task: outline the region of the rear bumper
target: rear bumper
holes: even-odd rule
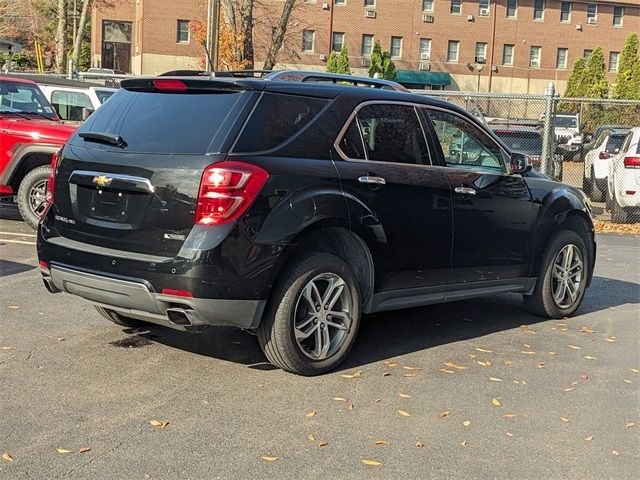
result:
[[[116,278],[102,273],[82,271],[66,265],[52,264],[49,270],[42,269],[43,279],[48,290],[53,293],[64,292],[84,298],[92,303],[115,311],[125,316],[181,330],[187,330],[205,326],[235,326],[248,329],[256,328],[259,324],[265,305],[264,300],[237,300],[194,298],[158,294],[145,280]]]

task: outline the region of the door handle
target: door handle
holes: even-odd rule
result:
[[[476,195],[476,190],[472,188],[466,187],[457,187],[454,189],[455,193],[467,195]]]
[[[357,179],[359,183],[367,184],[380,185],[384,185],[386,184],[386,180],[384,178],[375,176],[361,176]]]

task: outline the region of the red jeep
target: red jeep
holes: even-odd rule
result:
[[[40,215],[46,207],[47,184],[50,173],[51,156],[63,145],[76,128],[63,124],[53,108],[35,83],[28,80],[0,76],[0,197],[15,196],[21,216],[31,227],[36,228]]]

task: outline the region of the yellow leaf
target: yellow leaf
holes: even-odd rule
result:
[[[339,375],[343,378],[350,378],[348,379],[354,378],[358,378],[362,376],[363,372],[364,371],[358,370],[360,371],[357,371],[352,374],[345,374]]]
[[[609,337],[605,339],[606,341],[610,343],[614,343],[618,341],[615,337]]]
[[[569,419],[564,417],[560,417],[560,420],[564,423],[569,423],[570,420]]]
[[[389,445],[389,442],[384,440],[376,440],[374,443],[374,445],[378,446],[383,445]]]
[[[8,462],[10,462],[14,461],[13,457],[7,452],[4,452],[2,455],[2,459]]]
[[[549,355],[554,356],[558,355],[558,353],[556,352],[549,352]]]
[[[463,426],[468,427],[471,423],[471,422],[467,420],[463,422]]]
[[[587,380],[589,378],[588,375],[584,374],[583,374],[579,377],[583,380]]]
[[[315,441],[315,437],[311,434],[308,434],[307,439],[308,437],[309,442],[313,442]]]
[[[57,448],[58,453],[63,454],[67,454],[71,453],[71,451],[66,449],[61,448]]]
[[[516,416],[517,415],[513,413],[509,413],[502,416],[505,418],[515,418]]]
[[[504,380],[494,377],[490,377],[489,380],[492,381],[497,382],[501,382]]]
[[[513,433],[509,432],[506,432],[506,435],[510,437],[513,437]]]
[[[403,369],[411,371],[415,371],[422,370],[424,369],[419,367],[403,366]]]
[[[475,350],[480,352],[487,353],[493,353],[493,351],[480,348],[475,348]]]
[[[374,403],[379,403],[383,400],[380,398],[378,398],[374,400]]]
[[[328,444],[329,443],[323,440],[318,443],[319,448],[320,447],[327,446]]]
[[[399,364],[391,361],[385,361],[384,364],[389,367],[392,368],[399,366],[397,365]]]
[[[465,439],[462,443],[461,441],[461,446],[464,447],[468,446],[467,445],[467,441]]]
[[[522,351],[523,354],[530,355],[534,355],[537,353],[534,351]]]
[[[442,418],[448,416],[450,413],[450,411],[443,411],[438,414],[438,417]]]
[[[538,368],[545,368],[546,364],[545,366],[545,362],[541,362],[537,364]]]
[[[382,463],[375,460],[366,459],[362,459],[362,463],[366,465],[373,466],[380,466],[384,465]]]
[[[402,398],[411,398],[412,396],[408,394],[403,393],[399,393],[399,396]]]
[[[424,445],[422,444],[424,443],[418,442],[415,443],[416,448],[423,448]]]
[[[528,349],[530,349],[533,347],[529,344],[525,344],[527,343],[523,344],[524,347]]]
[[[411,415],[411,414],[407,412],[402,410],[398,410],[399,415],[406,417],[410,417]]]
[[[504,363],[504,365],[508,366],[512,365],[512,361],[510,360],[506,360],[502,363]]]
[[[402,377],[415,377],[415,374],[411,373],[406,373],[402,375],[404,376]]]
[[[500,407],[501,406],[501,402],[495,398],[492,399],[492,404],[497,407]]]
[[[445,373],[449,373],[452,374],[456,372],[449,370],[448,370],[443,368],[438,370]]]
[[[65,337],[58,337],[57,340],[60,341],[65,341]]]
[[[82,447],[81,449],[80,447],[79,453],[85,453],[90,451],[92,449],[87,447]]]
[[[318,413],[315,411],[311,411],[306,414],[306,417],[313,417]]]
[[[347,402],[345,401],[348,401],[344,398],[340,397],[334,397],[332,399],[335,401]]]
[[[585,333],[594,333],[596,332],[588,327],[584,326],[583,326],[580,331],[580,332]]]
[[[22,308],[18,305],[9,305],[8,308],[10,309],[14,309],[14,310]]]
[[[391,375],[392,374],[388,372],[384,372],[383,375],[383,377],[387,377]]]
[[[154,419],[149,422],[152,426],[161,428],[165,428],[168,424],[169,423],[168,421],[164,421],[156,420]]]
[[[2,350],[9,350],[13,349],[13,346],[2,346],[2,348],[1,346]]]
[[[597,360],[597,358],[592,356],[585,356],[584,358],[588,360]]]
[[[454,362],[446,362],[443,364],[447,367],[456,369],[461,370],[465,370],[469,368],[469,367],[462,365],[455,364]]]
[[[349,404],[348,409],[349,411],[353,411],[355,408],[356,407],[352,404]]]
[[[631,380],[625,379],[623,381],[628,384],[632,384],[633,382]]]
[[[639,373],[640,371],[639,369],[635,368],[631,368],[630,371],[634,373]]]
[[[566,388],[562,390],[565,392],[570,392],[575,390],[575,388],[573,387],[569,387],[571,388]]]
[[[612,450],[611,453],[614,456],[620,456],[620,452],[619,452],[616,450]]]
[[[572,345],[567,345],[568,348],[576,350],[581,350],[581,347]]]
[[[589,437],[585,437],[584,440],[586,442],[590,442],[592,441],[594,437],[592,436],[587,436]]]
[[[266,461],[273,462],[278,460],[278,457],[270,456],[262,456],[261,458]]]
[[[632,428],[636,425],[635,424],[634,422],[630,422],[625,425],[625,428]]]

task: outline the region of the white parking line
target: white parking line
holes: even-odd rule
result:
[[[29,242],[25,241],[15,240],[4,239],[0,238],[0,243],[13,243],[18,244],[31,245],[35,246],[36,244],[36,242]]]
[[[0,231],[0,235],[12,235],[16,236],[33,237],[37,237],[37,235],[35,234],[16,233],[14,232],[6,232]]]

